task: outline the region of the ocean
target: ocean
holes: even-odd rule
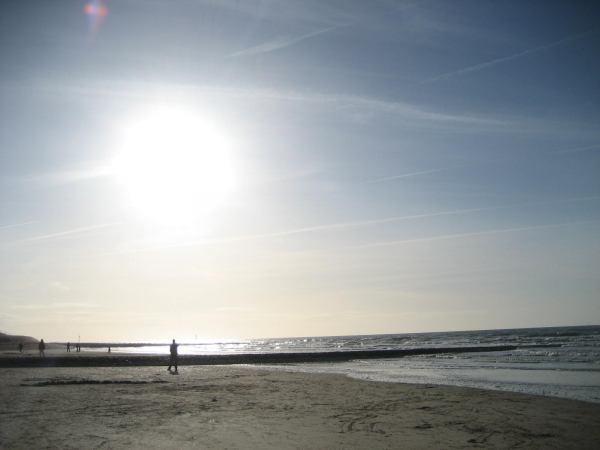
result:
[[[340,352],[358,350],[381,350],[462,347],[506,345],[517,346],[514,350],[497,352],[443,353],[387,359],[368,359],[343,362],[322,362],[295,364],[282,364],[265,366],[278,370],[342,374],[366,380],[462,386],[560,397],[600,403],[600,326],[563,327],[447,332],[349,336],[303,337],[289,338],[185,342],[179,346],[180,354],[208,354],[306,352]],[[110,344],[115,352],[168,354],[168,344]],[[83,351],[106,351],[106,344],[83,344]]]

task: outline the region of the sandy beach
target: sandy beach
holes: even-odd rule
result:
[[[170,375],[164,367],[4,368],[1,373],[0,406],[0,447],[8,449],[54,448],[71,449],[94,448],[198,448],[221,449],[263,448],[374,449],[411,448],[475,448],[580,449],[595,448],[600,439],[600,405],[560,399],[463,388],[361,381],[338,375],[303,374],[236,366],[183,366],[179,375]]]

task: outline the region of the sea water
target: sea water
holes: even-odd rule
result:
[[[357,378],[378,381],[450,385],[510,391],[575,399],[600,403],[600,326],[578,327],[535,328],[521,329],[375,335],[355,336],[304,337],[295,338],[189,342],[180,346],[180,354],[210,354],[300,352],[339,352],[355,350],[371,350],[514,345],[517,349],[509,351],[421,355],[390,359],[357,360],[346,362],[290,364],[268,366],[277,369],[308,372],[337,373]],[[158,354],[168,354],[168,345],[132,344],[113,344],[113,351]]]

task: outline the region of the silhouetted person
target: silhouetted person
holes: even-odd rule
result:
[[[178,373],[178,343],[177,345],[174,338],[170,347],[170,360],[169,364],[168,371],[171,372],[171,367],[174,366],[174,370],[175,369],[173,373]]]
[[[69,352],[71,351],[70,346],[70,342],[68,342],[66,347],[66,351]]]
[[[109,345],[108,349],[108,353],[111,353],[111,348]]]
[[[20,342],[18,345],[18,350],[21,354],[23,351],[23,343]]]
[[[40,357],[45,357],[45,349],[46,347],[43,339],[41,339],[38,345],[38,346]]]

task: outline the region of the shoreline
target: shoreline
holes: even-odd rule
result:
[[[0,393],[1,404],[10,406],[3,414],[0,423],[0,442],[8,448],[94,448],[104,446],[111,448],[263,448],[267,449],[396,448],[530,448],[593,449],[600,439],[600,405],[572,400],[450,386],[418,385],[359,380],[339,375],[275,371],[261,368],[225,366],[190,366],[181,370],[179,376],[171,376],[161,367],[129,367],[40,368],[33,371],[21,368],[5,369],[0,374],[4,388]]]

